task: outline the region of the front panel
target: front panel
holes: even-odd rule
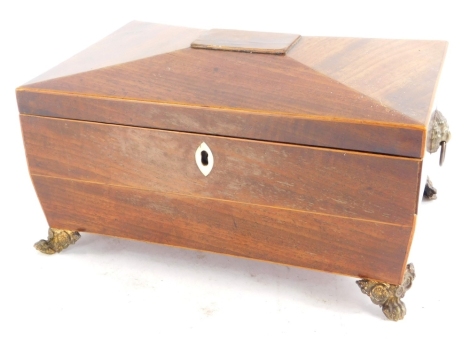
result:
[[[326,149],[185,133],[47,118],[22,115],[21,119],[26,150],[31,174],[62,178],[169,193],[311,212],[349,218],[374,221],[411,227],[415,218],[421,166],[421,160]],[[213,155],[213,168],[208,176],[204,176],[198,168],[194,153],[203,142],[208,145]]]

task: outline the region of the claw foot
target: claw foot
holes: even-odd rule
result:
[[[72,231],[49,228],[47,240],[40,240],[39,242],[35,243],[34,247],[39,251],[46,254],[52,254],[60,252],[66,248],[70,245],[73,244],[79,240],[81,236],[78,231]]]
[[[369,296],[374,304],[379,305],[387,318],[394,321],[402,320],[406,313],[406,309],[405,305],[401,300],[404,296],[406,291],[410,289],[415,276],[415,272],[413,264],[408,264],[405,273],[403,281],[401,285],[397,285],[389,284],[367,279],[358,280],[357,283],[363,293]]]

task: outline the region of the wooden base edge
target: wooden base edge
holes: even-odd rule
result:
[[[296,266],[352,276],[365,277],[399,285],[402,280],[402,269],[412,228],[315,214],[239,203],[227,202],[106,185],[32,175],[34,184],[50,226],[70,230],[95,233],[232,255]]]

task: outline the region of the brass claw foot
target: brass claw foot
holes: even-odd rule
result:
[[[428,176],[424,192],[424,196],[429,199],[432,200],[438,199],[437,198],[437,190],[433,185]]]
[[[402,284],[398,285],[389,284],[367,279],[363,279],[356,282],[361,289],[362,292],[370,297],[373,303],[381,307],[383,312],[388,319],[396,321],[403,319],[406,313],[406,309],[405,305],[401,300],[404,296],[406,291],[410,289],[415,276],[415,272],[413,264],[409,263],[407,266]]]
[[[60,252],[66,248],[70,245],[73,244],[79,240],[81,236],[78,231],[72,231],[49,228],[48,235],[48,240],[40,240],[39,242],[35,243],[34,247],[39,251],[46,254],[52,254]]]

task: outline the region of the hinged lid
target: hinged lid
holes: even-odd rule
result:
[[[137,22],[132,22],[91,47],[17,89],[19,113],[172,130],[353,150],[420,158],[424,154],[427,128],[433,107],[434,95],[447,46],[444,41],[427,41],[310,37],[291,35],[230,31],[207,31]],[[191,48],[192,42],[194,47],[222,47],[218,50]]]

